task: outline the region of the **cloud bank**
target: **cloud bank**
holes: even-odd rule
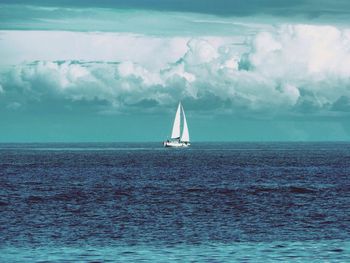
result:
[[[260,118],[271,116],[287,115],[339,116],[350,113],[350,30],[337,28],[333,26],[295,25],[290,24],[277,27],[272,30],[266,30],[245,39],[245,48],[238,46],[231,38],[204,38],[198,37],[177,39],[167,38],[146,42],[143,36],[134,37],[134,41],[148,44],[149,54],[142,54],[143,59],[132,54],[117,55],[118,61],[97,61],[65,60],[61,61],[45,60],[23,63],[10,67],[3,67],[0,77],[0,100],[3,110],[11,111],[18,110],[30,110],[34,106],[49,102],[57,102],[58,107],[73,110],[78,101],[95,106],[88,109],[101,113],[123,113],[141,109],[153,112],[171,108],[180,100],[187,104],[189,111],[220,113],[241,116],[252,116]],[[125,36],[120,35],[120,53],[127,52],[124,45],[129,45]],[[107,43],[95,43],[95,48],[103,50]],[[158,54],[157,50],[165,41],[169,45]],[[158,61],[156,66],[147,64],[153,58]]]

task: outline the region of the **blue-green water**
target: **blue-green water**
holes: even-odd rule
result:
[[[289,262],[350,262],[350,143],[198,143],[187,149],[166,149],[155,143],[137,144],[0,144],[0,262],[35,262],[40,261],[73,262],[133,262],[137,261],[160,262]]]

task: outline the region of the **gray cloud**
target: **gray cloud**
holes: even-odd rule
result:
[[[269,14],[281,16],[290,15],[298,15],[302,14],[311,17],[315,17],[326,14],[349,14],[350,6],[349,1],[343,0],[335,0],[331,1],[323,0],[296,0],[292,1],[270,0],[247,0],[243,1],[237,0],[193,0],[189,1],[185,0],[151,0],[147,1],[141,0],[78,0],[74,1],[64,0],[32,0],[29,4],[40,6],[71,7],[87,8],[95,7],[106,8],[129,9],[139,9],[148,10],[167,11],[188,12],[203,13],[219,15],[226,15],[243,16],[261,14]],[[28,1],[23,0],[1,0],[0,3],[21,5],[20,4],[28,5]]]

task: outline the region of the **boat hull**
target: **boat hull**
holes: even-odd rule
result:
[[[185,148],[190,146],[190,143],[186,142],[170,141],[166,141],[164,142],[163,143],[164,147],[180,148]]]

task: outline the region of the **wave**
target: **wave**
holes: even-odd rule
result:
[[[285,187],[253,187],[250,192],[254,194],[267,193],[275,193],[277,192],[284,193],[288,192],[294,194],[309,194],[316,193],[317,191],[317,190],[309,188],[302,187],[296,186],[287,186]]]

